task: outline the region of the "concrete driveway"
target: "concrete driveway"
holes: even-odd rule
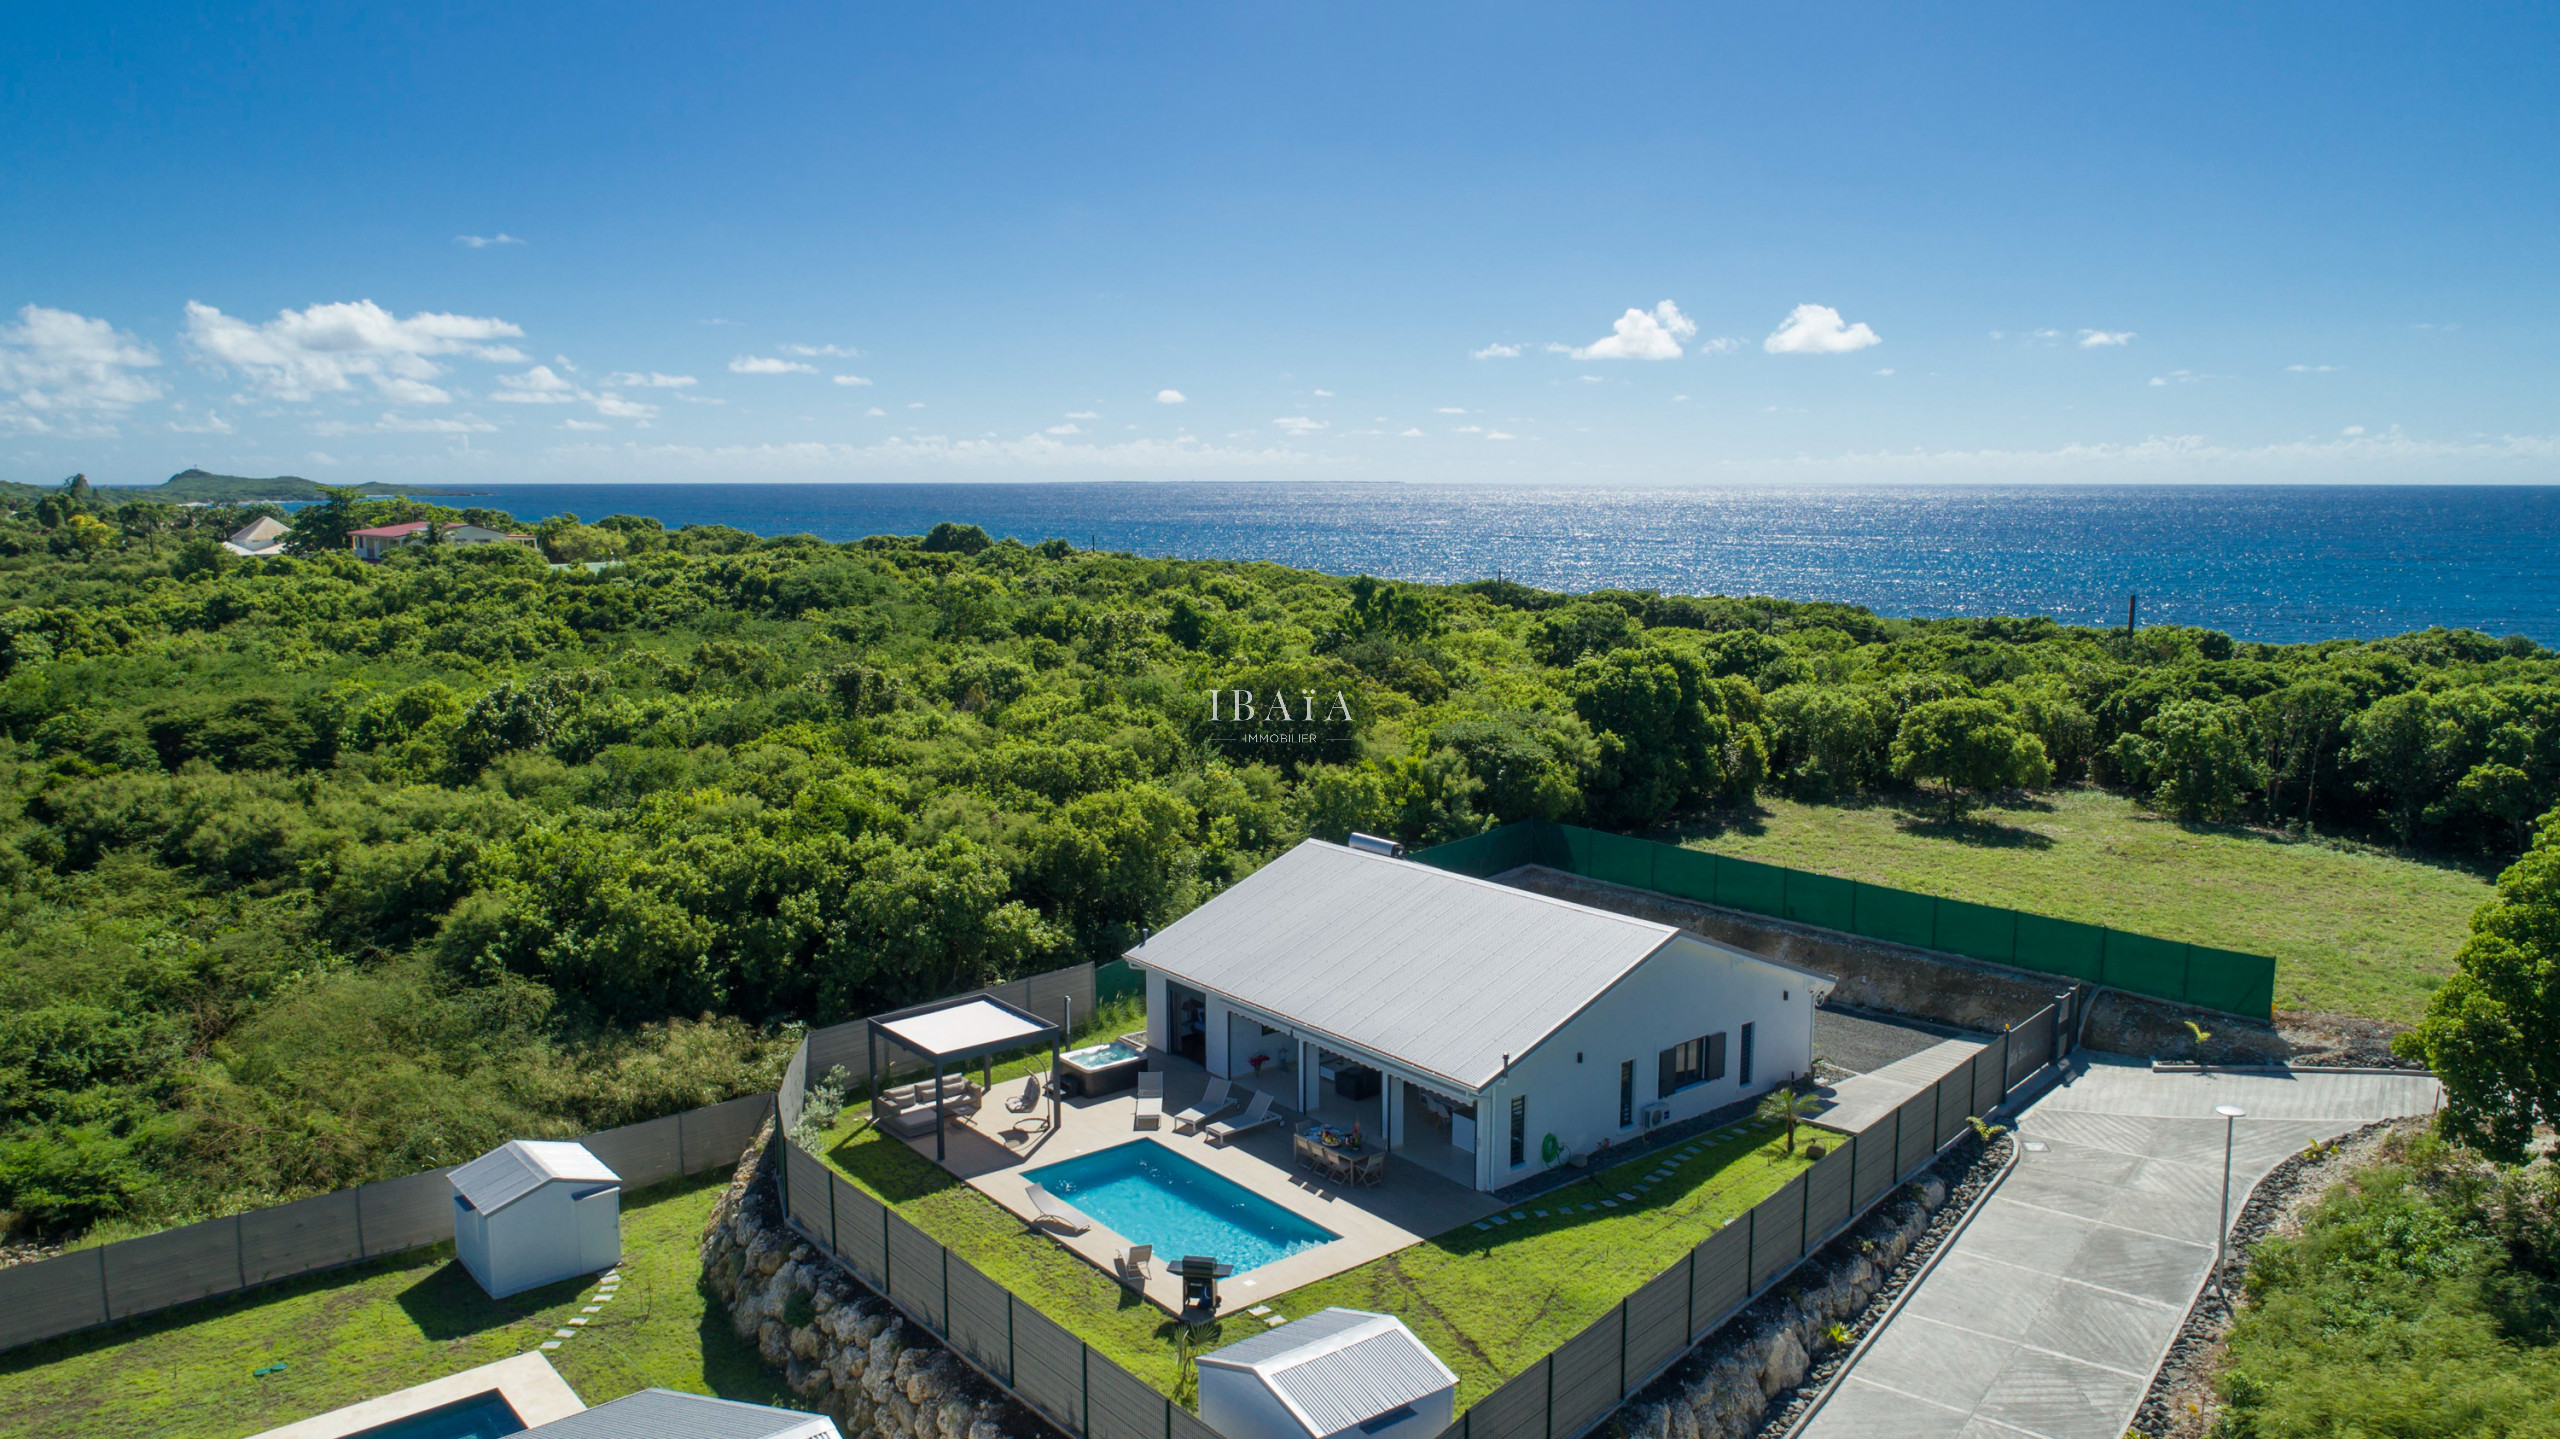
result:
[[[2084,1054],[2090,1068],[2042,1096],[2017,1122],[2023,1149],[2013,1171],[1852,1370],[1805,1432],[1812,1439],[2121,1439],[2212,1265],[2224,1140],[2223,1103],[2245,1108],[2233,1141],[2231,1185],[2235,1215],[2249,1189],[2285,1157],[2376,1119],[2429,1112],[2437,1094],[2433,1079],[2378,1075],[2152,1074],[2146,1064]]]

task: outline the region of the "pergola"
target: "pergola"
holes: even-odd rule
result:
[[[866,1037],[869,1087],[874,1124],[882,1124],[878,1045],[883,1035],[898,1046],[932,1061],[934,1079],[932,1097],[935,1120],[935,1158],[944,1159],[946,1124],[944,1076],[948,1067],[957,1063],[965,1075],[968,1061],[980,1060],[984,1074],[982,1085],[992,1090],[992,1057],[999,1053],[1030,1047],[1045,1039],[1051,1045],[1053,1073],[1063,1028],[986,994],[978,994],[930,1003],[870,1018]],[[1056,1126],[1058,1098],[1051,1086],[1051,1129]]]

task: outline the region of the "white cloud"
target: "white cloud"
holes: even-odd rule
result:
[[[852,347],[829,344],[815,346],[804,344],[786,344],[777,347],[784,352],[805,357],[823,357],[852,358],[861,356],[862,352]]]
[[[469,356],[495,363],[522,363],[528,358],[514,347],[490,342],[524,335],[520,326],[495,318],[423,311],[401,319],[368,300],[315,305],[301,311],[284,310],[265,324],[253,324],[192,300],[185,307],[187,339],[192,349],[209,364],[240,370],[259,391],[274,399],[301,403],[322,393],[350,391],[358,380],[369,381],[380,394],[402,403],[445,403],[452,396],[431,382],[445,373],[434,357]]]
[[[1399,437],[1426,437],[1426,432],[1418,427],[1410,427],[1399,432]]]
[[[1876,369],[1873,373],[1879,377],[1887,377],[1892,376],[1895,372],[1894,368],[1888,367]]]
[[[2092,329],[2083,329],[2078,332],[2078,345],[2084,348],[2122,347],[2130,344],[2136,337],[2136,333],[2129,331],[2112,332]]]
[[[1744,342],[1737,338],[1729,336],[1719,336],[1698,342],[1695,347],[1695,353],[1702,355],[1722,355],[1736,353],[1742,349]]]
[[[1486,432],[1485,438],[1490,441],[1506,441],[1516,439],[1514,435],[1498,430],[1491,430]]]
[[[1796,306],[1776,330],[1763,341],[1763,348],[1769,354],[1828,354],[1853,352],[1880,343],[1880,338],[1866,323],[1846,324],[1838,309],[1810,303]]]
[[[2050,328],[2040,328],[2032,332],[2032,337],[2040,340],[2051,341],[2061,338],[2061,331]]]
[[[664,479],[776,476],[822,478],[852,470],[894,473],[905,470],[1068,470],[1179,473],[1207,468],[1284,468],[1328,463],[1324,458],[1278,444],[1258,447],[1211,445],[1189,437],[1081,443],[1035,434],[1015,439],[959,439],[938,435],[903,435],[864,445],[812,442],[719,447],[615,445],[584,441],[545,450],[542,460],[562,474],[592,473],[599,465]]]
[[[1684,403],[1689,401],[1691,397],[1686,394],[1676,394],[1671,397],[1672,403]]]
[[[835,385],[847,387],[867,387],[872,385],[873,381],[865,377],[849,374],[839,374],[831,377],[832,381]]]
[[[1099,412],[1093,411],[1081,411],[1077,412],[1068,412],[1065,417],[1070,420],[1089,420],[1101,418]]]
[[[523,239],[501,232],[490,236],[468,235],[455,235],[455,243],[474,249],[479,249],[495,246],[519,246],[525,243]]]
[[[2331,365],[2325,365],[2293,364],[2286,367],[2288,373],[2332,373],[2342,367]]]
[[[1071,421],[1049,427],[1042,432],[1046,434],[1058,436],[1072,435],[1081,433],[1080,427]]]
[[[1159,404],[1174,405],[1182,404],[1187,402],[1187,396],[1175,389],[1168,388],[1159,390],[1154,398]]]
[[[912,401],[907,403],[905,408],[911,410],[919,410],[926,407],[925,402],[919,401]]]
[[[1467,434],[1478,434],[1483,433],[1483,427],[1474,425],[1455,427],[1452,433]]]
[[[1312,392],[1315,397],[1326,398],[1335,398],[1335,392],[1325,389],[1318,389]]]
[[[2343,436],[2350,437],[2363,436],[2366,432],[2364,426],[2358,425],[2346,426],[2341,432]]]
[[[728,368],[731,372],[742,374],[774,375],[794,373],[816,373],[816,368],[810,364],[773,357],[739,356],[729,361]]]
[[[21,308],[17,324],[0,327],[0,416],[0,427],[44,433],[72,415],[87,415],[78,425],[114,418],[132,406],[159,398],[163,391],[158,382],[132,372],[161,364],[154,348],[129,335],[118,333],[108,321],[30,304]]]
[[[499,376],[497,382],[502,388],[488,396],[494,401],[524,403],[572,403],[582,397],[578,387],[557,374],[547,366],[538,365],[521,374]]]
[[[2171,371],[2164,375],[2152,377],[2148,382],[2150,387],[2161,387],[2199,383],[2234,378],[2230,376],[2196,372],[2181,369]]]
[[[692,387],[698,384],[697,378],[689,375],[671,375],[653,371],[645,373],[618,371],[608,375],[604,381],[607,385],[622,388],[650,388],[679,389]]]
[[[169,422],[167,428],[174,433],[227,435],[234,432],[235,427],[216,413],[208,411],[199,419],[191,419],[182,411],[179,417]]]
[[[326,421],[311,425],[311,433],[327,436],[337,436],[366,433],[470,434],[495,432],[497,426],[479,417],[467,414],[456,417],[411,417],[387,410],[370,424]]]
[[[1522,346],[1514,344],[1493,343],[1471,352],[1471,358],[1480,360],[1518,358],[1522,352]]]
[[[580,420],[573,417],[563,421],[562,428],[570,431],[587,432],[609,431],[612,427],[600,422]]]
[[[883,408],[876,406],[872,406],[865,411],[867,417],[885,417],[887,413]]]
[[[1275,418],[1271,423],[1293,436],[1303,436],[1329,428],[1328,423],[1304,416]]]
[[[1577,377],[1582,383],[1591,384],[1599,384],[1604,383],[1604,377],[1596,375],[1582,375]]]
[[[599,416],[642,420],[654,419],[659,413],[657,405],[627,400],[609,391],[594,398],[593,403]]]
[[[1435,408],[1435,413],[1450,415],[1463,415],[1468,413],[1464,407],[1443,406]]]
[[[1674,302],[1665,299],[1651,311],[1630,308],[1614,323],[1612,335],[1570,352],[1577,359],[1628,359],[1661,360],[1677,359],[1682,353],[1680,341],[1695,335],[1698,327],[1681,313]]]

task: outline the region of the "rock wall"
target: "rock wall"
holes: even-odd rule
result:
[[[705,1290],[726,1309],[737,1335],[755,1343],[766,1365],[783,1376],[790,1390],[834,1419],[849,1439],[1055,1439],[1057,1431],[1038,1421],[783,1223],[769,1125],[740,1161],[732,1183],[715,1207],[700,1242]]]
[[[2059,976],[2040,976],[1943,953],[1917,949],[1598,881],[1541,866],[1526,866],[1495,877],[1504,884],[1690,930],[1711,939],[1837,977],[1833,1003],[1991,1033],[2030,1017],[2073,983]],[[2194,1046],[2185,1022],[2192,1018],[2214,1033],[2205,1056],[2215,1063],[2280,1063],[2306,1047],[2327,1055],[2330,1046],[2302,1046],[2277,1029],[2224,1014],[2102,988],[2096,992],[2081,1039],[2088,1048],[2140,1057],[2191,1058]]]

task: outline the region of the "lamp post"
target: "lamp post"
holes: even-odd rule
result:
[[[2226,1140],[2219,1219],[2216,1232],[2214,1280],[2217,1293],[2222,1291],[2221,1269],[2223,1264],[2229,1219],[2228,1208],[2233,1141],[2237,1118],[2245,1117],[2245,1109],[2231,1105],[2220,1105],[2215,1112],[2226,1119]]]

